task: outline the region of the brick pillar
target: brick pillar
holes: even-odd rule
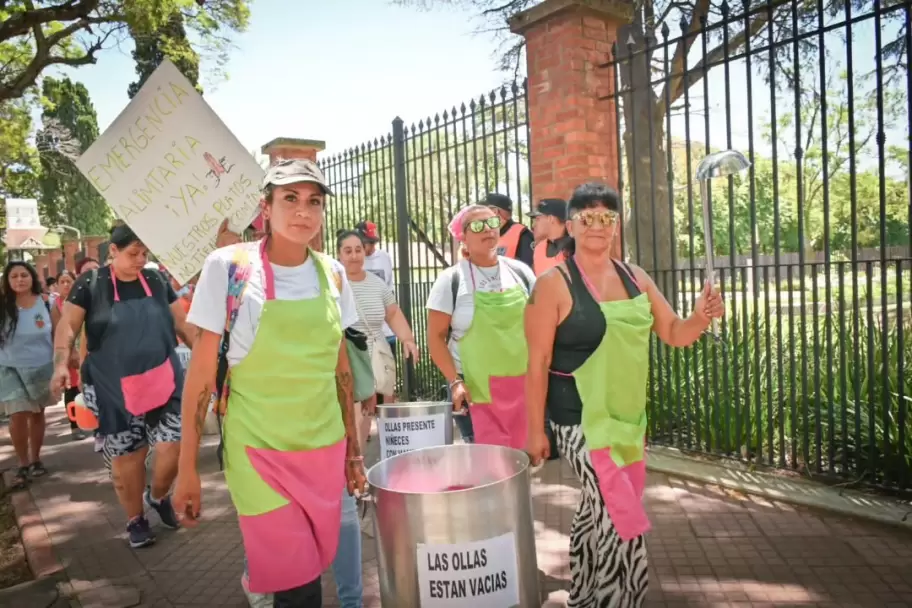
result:
[[[67,239],[62,242],[66,270],[75,271],[75,266],[77,259],[77,255],[81,249],[81,242],[76,239]]]
[[[48,262],[48,258],[47,254],[38,254],[33,257],[33,263],[41,279],[47,278],[46,277]]]
[[[575,187],[587,181],[601,181],[618,189],[618,139],[615,101],[604,99],[614,88],[614,75],[610,69],[597,67],[608,60],[611,46],[616,41],[618,28],[632,20],[632,6],[613,0],[546,0],[512,17],[509,22],[511,32],[525,36],[526,42],[532,192],[536,200],[549,197],[568,198]],[[620,258],[620,238],[617,238],[615,256]]]
[[[48,250],[48,258],[49,276],[56,277],[60,270],[60,265],[64,258],[62,249],[54,249]]]
[[[104,236],[88,236],[84,238],[86,252],[86,256],[94,259],[103,264],[103,261],[100,250],[100,246],[108,239]]]
[[[325,149],[325,142],[318,140],[287,138],[277,138],[262,146],[261,153],[268,155],[271,165],[282,159],[307,159],[317,163],[317,154]],[[316,251],[324,251],[322,231],[310,242],[310,247]]]

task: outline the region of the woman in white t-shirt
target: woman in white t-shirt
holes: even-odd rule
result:
[[[412,332],[404,315],[396,302],[395,295],[390,287],[377,275],[365,270],[365,251],[363,238],[358,231],[344,231],[337,235],[337,253],[341,262],[344,266],[349,283],[351,285],[358,314],[358,319],[353,328],[367,336],[369,348],[384,347],[387,343],[383,330],[384,324],[388,325],[396,337],[403,345],[404,356],[411,357],[416,364],[420,355]],[[363,445],[370,429],[370,418],[365,416],[359,424],[359,437]],[[374,415],[376,399],[362,405],[362,414]],[[394,403],[393,394],[383,394],[383,403]]]
[[[321,606],[321,575],[337,556],[360,567],[360,538],[356,508],[350,518],[357,547],[339,541],[345,524],[342,495],[364,492],[366,480],[354,420],[353,382],[343,332],[357,320],[351,289],[339,263],[307,246],[321,232],[329,188],[321,170],[312,161],[297,159],[277,163],[269,169],[263,182],[262,211],[269,228],[263,241],[239,244],[214,251],[207,258],[195,290],[188,320],[200,330],[190,361],[183,397],[184,422],[179,473],[173,500],[186,525],[195,525],[200,515],[201,485],[197,465],[200,435],[212,393],[216,392],[218,361],[224,355],[228,370],[223,436],[225,479],[240,521],[247,566],[242,582],[258,603],[271,593],[274,608],[315,608]]]
[[[461,245],[464,259],[440,274],[431,289],[426,306],[428,310],[428,344],[431,357],[448,382],[454,407],[457,412],[456,422],[465,441],[524,447],[526,432],[523,379],[527,365],[527,351],[523,328],[523,311],[535,279],[532,270],[522,262],[496,255],[501,218],[486,206],[472,205],[458,212],[449,226],[451,234]]]

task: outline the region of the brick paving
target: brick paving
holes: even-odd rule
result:
[[[746,496],[711,486],[651,473],[645,497],[654,527],[648,538],[652,579],[647,606],[862,606],[912,606],[912,536],[907,532]],[[206,522],[194,531],[160,531],[158,544],[135,552],[125,544],[122,517],[99,456],[91,451],[91,440],[72,444],[61,408],[49,409],[48,444],[43,456],[51,476],[33,483],[31,491],[70,583],[63,590],[73,595],[71,606],[229,607],[246,605],[239,583],[242,561],[240,536],[222,476],[217,471],[211,438],[203,448],[202,464]],[[539,570],[548,606],[563,606],[568,582],[567,538],[578,494],[576,480],[567,466],[549,462],[533,486]],[[379,607],[376,558],[370,533],[364,535],[364,607]],[[0,442],[0,466],[7,468],[14,464],[7,435]],[[331,577],[326,576],[326,606],[336,606]]]

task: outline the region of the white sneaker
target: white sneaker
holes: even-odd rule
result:
[[[242,587],[247,598],[250,608],[273,608],[273,598],[272,594],[264,594],[251,592],[248,586],[247,576],[243,575],[242,574],[241,581]]]

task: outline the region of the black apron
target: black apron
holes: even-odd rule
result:
[[[183,388],[183,373],[176,347],[173,319],[169,307],[153,296],[144,276],[140,272],[139,279],[146,294],[144,298],[120,301],[113,269],[111,273],[114,295],[113,302],[100,302],[102,291],[96,288],[92,307],[110,305],[110,316],[98,348],[88,353],[82,371],[85,384],[91,385],[94,389],[99,421],[99,434],[106,435],[128,431],[133,418],[143,415],[148,426],[156,426],[165,412],[179,413],[181,393]]]

